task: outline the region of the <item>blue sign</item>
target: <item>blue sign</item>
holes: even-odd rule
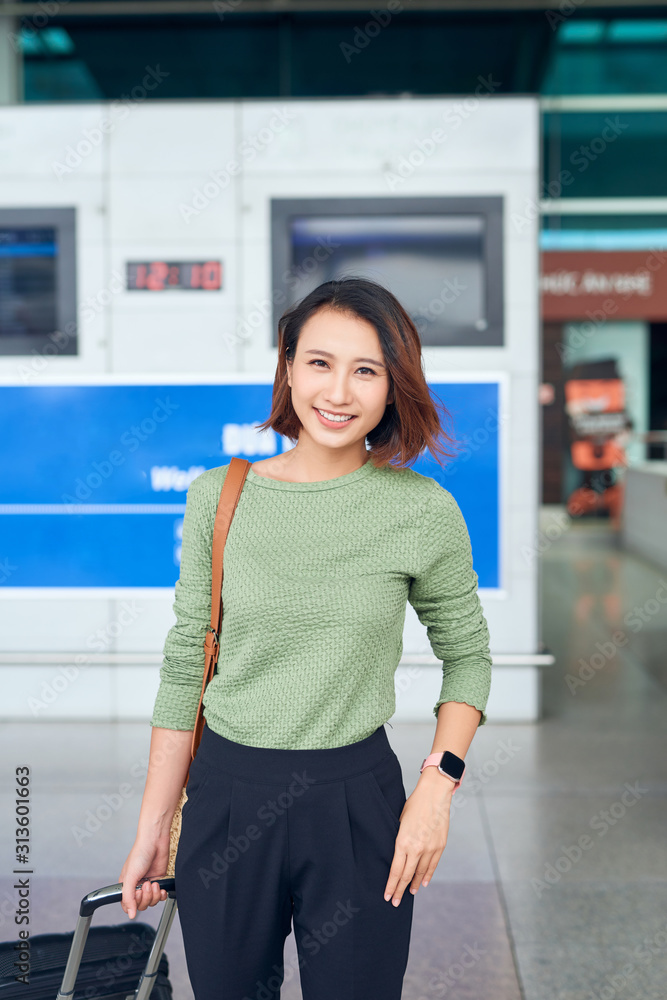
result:
[[[206,469],[227,464],[234,454],[254,461],[291,448],[291,442],[272,431],[258,435],[256,427],[270,412],[272,384],[178,384],[150,385],[127,384],[11,386],[0,387],[0,425],[5,429],[0,494],[0,584],[9,587],[158,587],[173,588],[179,574],[182,521],[189,482]],[[454,429],[460,450],[457,458],[445,471],[427,452],[412,468],[439,481],[454,495],[467,521],[480,587],[498,587],[498,386],[497,382],[430,384],[430,389],[454,416]]]

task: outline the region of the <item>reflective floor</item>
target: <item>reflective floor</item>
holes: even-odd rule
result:
[[[537,725],[491,725],[479,728],[469,753],[467,779],[455,797],[448,844],[432,883],[417,894],[404,1000],[627,1000],[667,1000],[667,573],[620,551],[605,522],[574,523],[542,556],[542,638],[558,662],[543,675],[544,719]],[[73,929],[81,897],[93,889],[116,881],[135,834],[150,736],[148,724],[62,724],[39,722],[3,724],[0,742],[3,770],[0,900],[0,940],[13,940],[15,900],[9,845],[14,796],[7,791],[7,779],[14,767],[28,762],[33,772],[33,819],[32,934]],[[394,726],[386,730],[402,764],[407,794],[414,788],[420,762],[432,742],[433,723]],[[177,917],[167,945],[175,1000],[192,1000]],[[283,1000],[300,998],[294,937],[288,936]],[[119,906],[97,912],[95,922],[113,924],[127,920]],[[156,926],[160,905],[138,916]],[[549,524],[549,509],[542,510],[543,523]]]

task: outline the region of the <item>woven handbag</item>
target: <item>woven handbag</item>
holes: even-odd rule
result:
[[[203,698],[207,686],[216,671],[219,652],[219,638],[222,615],[223,550],[230,526],[251,462],[232,456],[221,492],[215,518],[212,546],[212,590],[210,626],[206,634],[204,644],[205,662],[201,693],[193,733],[191,748],[191,763],[195,756],[200,743],[204,725]],[[173,816],[170,831],[169,855],[166,876],[174,876],[175,861],[181,829],[182,808],[187,800],[186,788],[189,775],[189,766],[183,788]]]

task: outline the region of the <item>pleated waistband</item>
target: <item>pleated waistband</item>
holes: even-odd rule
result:
[[[371,769],[393,750],[387,736],[384,726],[380,726],[369,736],[359,741],[338,747],[319,749],[283,749],[256,747],[235,742],[215,732],[205,723],[197,755],[210,767],[228,772],[251,781],[283,782],[293,780],[295,772],[299,774],[307,769],[309,783],[339,780]]]

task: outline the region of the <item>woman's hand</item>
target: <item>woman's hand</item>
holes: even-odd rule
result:
[[[122,869],[119,880],[123,885],[121,905],[130,918],[134,918],[136,912],[167,898],[167,892],[148,880],[139,889],[135,888],[140,879],[165,877],[169,854],[170,827],[188,771],[191,758],[192,731],[172,730],[152,726],[149,764],[135,841]]]
[[[153,906],[167,898],[167,891],[163,889],[155,882],[145,881],[140,889],[135,888],[140,879],[165,877],[169,852],[169,834],[162,837],[156,843],[144,842],[136,840],[120,873],[119,881],[123,883],[121,906],[131,919],[135,917],[138,910],[144,910],[149,906]]]
[[[392,899],[393,905],[398,905],[407,886],[414,895],[421,884],[426,886],[433,875],[447,842],[451,801],[455,786],[449,779],[442,775],[433,766],[424,769],[413,792],[407,799],[400,817],[401,823],[396,839],[395,852],[384,894],[386,900]]]

